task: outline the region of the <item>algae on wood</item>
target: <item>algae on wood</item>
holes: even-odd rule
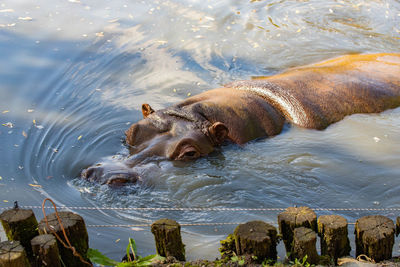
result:
[[[256,262],[261,262],[266,259],[270,259],[275,261],[277,258],[277,252],[276,247],[278,242],[277,235],[277,231],[275,227],[262,221],[253,221],[243,224],[239,224],[234,231],[234,235],[235,241],[236,251],[238,255],[253,255],[257,257]]]
[[[29,258],[32,254],[31,244],[30,242],[32,238],[39,234],[37,229],[38,223],[34,214],[32,210],[15,208],[16,209],[5,210],[0,216],[0,220],[2,224],[7,237],[11,241],[19,241],[24,248]]]
[[[304,227],[299,227],[294,229],[293,236],[293,243],[291,252],[290,257],[292,260],[297,259],[302,260],[306,255],[307,257],[306,263],[314,264],[318,264],[318,256],[316,248],[316,243],[317,235],[312,229]]]
[[[82,217],[77,214],[70,212],[57,212],[60,218],[64,227],[66,234],[72,246],[75,247],[76,251],[82,256],[84,260],[89,261],[86,256],[88,249],[88,234],[86,228],[85,223]],[[66,248],[57,240],[58,247],[62,260],[66,266],[88,266],[81,261],[79,257],[73,255],[71,249]],[[63,233],[59,224],[55,213],[51,213],[53,214],[47,215],[49,225],[57,234],[61,239],[65,242]],[[50,234],[53,232],[46,226],[45,219],[42,219],[39,224],[38,228],[40,234]]]
[[[294,229],[298,227],[304,227],[309,228],[317,232],[317,217],[314,211],[307,207],[288,207],[285,211],[280,213],[278,217],[279,230],[282,236],[285,246],[287,252],[290,252],[292,250],[293,236]]]
[[[327,255],[331,257],[336,264],[338,258],[349,255],[351,248],[349,243],[348,234],[348,225],[347,221],[344,217],[337,215],[323,215],[318,218],[318,233],[320,237],[321,255]]]
[[[356,256],[361,254],[365,254],[376,262],[392,258],[392,251],[394,243],[395,226],[392,220],[384,216],[378,215],[371,215],[369,216],[365,216],[361,218],[356,221],[355,229],[356,245]]]
[[[5,241],[0,243],[0,266],[3,267],[26,267],[31,266],[29,262],[24,248],[19,241]]]
[[[185,261],[185,252],[184,245],[182,241],[180,229],[180,225],[175,221],[170,219],[164,219],[166,218],[155,221],[151,226],[151,231],[155,237],[156,249],[157,253],[161,256],[166,257],[172,256],[181,261]]]
[[[32,239],[31,242],[35,266],[44,266],[61,267],[60,257],[59,255],[59,251],[56,238],[51,234],[42,234],[44,235],[39,235]]]
[[[235,239],[233,235],[234,234],[229,234],[227,238],[223,240],[220,241],[221,246],[219,249],[221,255],[221,259],[229,258],[229,259],[234,256],[237,255],[235,243]]]

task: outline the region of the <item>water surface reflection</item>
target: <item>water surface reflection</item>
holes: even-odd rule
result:
[[[19,200],[21,205],[40,204],[44,196],[51,196],[59,205],[107,207],[184,207],[239,208],[284,207],[295,204],[316,207],[395,207],[399,200],[400,109],[381,114],[351,116],[321,132],[290,127],[277,137],[255,141],[243,147],[230,145],[195,163],[175,163],[162,161],[146,166],[147,186],[132,185],[118,190],[75,179],[82,168],[113,155],[128,156],[122,140],[129,124],[142,118],[139,108],[144,101],[156,108],[163,108],[186,97],[232,81],[259,75],[270,75],[289,67],[301,65],[338,55],[360,52],[398,52],[399,43],[400,3],[396,1],[238,1],[78,1],[6,1],[0,2],[0,117],[2,125],[0,131],[1,153],[0,170],[0,207],[9,206],[12,201]],[[274,222],[277,214],[246,211],[235,212],[121,211],[82,211],[88,224],[128,224],[145,223],[167,216],[183,223],[248,221],[255,218]],[[116,258],[123,253],[127,236],[133,236],[139,243],[139,253],[153,253],[152,235],[147,228],[131,230],[122,228],[104,229],[90,228],[91,245]],[[218,240],[233,230],[232,226],[220,227],[184,227],[184,236],[189,258],[214,258],[217,254]],[[365,213],[342,213],[351,222]],[[109,242],[121,238],[120,243]]]

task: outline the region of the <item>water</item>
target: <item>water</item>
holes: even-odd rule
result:
[[[106,207],[185,207],[234,208],[287,207],[293,205],[308,205],[315,208],[346,207],[385,208],[398,207],[400,184],[400,109],[372,115],[353,115],[323,131],[318,131],[289,127],[280,135],[273,138],[254,141],[242,147],[229,144],[208,157],[192,163],[157,162],[146,166],[146,184],[142,186],[133,185],[118,190],[76,179],[83,168],[117,154],[115,161],[129,153],[123,144],[124,132],[131,123],[141,119],[140,105],[148,102],[155,109],[163,108],[187,97],[229,82],[259,75],[271,75],[292,66],[297,66],[344,54],[358,52],[400,52],[400,3],[394,0],[380,1],[216,1],[77,1],[13,1],[3,0],[0,4],[0,122],[5,125],[0,127],[0,207],[9,207],[15,199],[22,205],[40,205],[45,196],[52,197],[58,205]],[[276,222],[276,212],[234,211],[168,211],[80,211],[88,224],[144,224],[166,216],[182,223],[226,222],[243,222],[255,219]],[[135,238],[141,254],[154,253],[153,237],[147,227],[123,228],[91,228],[89,230],[91,247],[99,249],[115,259],[121,258],[129,235]],[[234,226],[188,226],[183,228],[183,237],[189,259],[202,258],[214,259],[217,255],[218,241],[233,231]],[[337,212],[352,222],[369,212]],[[398,214],[387,212],[379,212],[394,219]],[[397,241],[393,252],[400,253]],[[42,218],[38,209],[37,218]]]

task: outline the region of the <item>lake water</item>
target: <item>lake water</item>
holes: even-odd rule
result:
[[[284,208],[294,205],[307,205],[314,208],[389,208],[400,207],[400,108],[379,114],[353,115],[323,131],[307,130],[289,126],[280,136],[254,141],[244,146],[228,145],[209,156],[191,163],[157,162],[146,167],[146,183],[117,189],[81,181],[78,177],[83,168],[117,154],[112,160],[119,160],[129,154],[123,144],[124,132],[130,124],[141,119],[140,105],[147,102],[157,109],[166,107],[189,96],[234,81],[260,75],[270,75],[291,67],[350,53],[400,52],[400,2],[395,0],[351,0],[209,1],[138,1],[76,0],[52,1],[2,0],[0,6],[0,123],[0,208],[10,207],[16,199],[20,205],[40,205],[45,196],[51,197],[58,205],[91,207],[208,208]],[[87,224],[94,225],[148,224],[157,219],[167,217],[185,224],[243,222],[258,219],[276,223],[277,211],[199,211],[73,210],[84,216]],[[144,255],[155,252],[153,237],[148,227],[120,228],[89,228],[90,244],[115,259],[121,258],[129,236],[137,240],[139,253]],[[218,226],[185,226],[182,230],[188,258],[216,258],[220,240],[233,231],[234,225]],[[352,223],[361,216],[379,213],[395,219],[399,212],[338,211]],[[397,240],[393,253],[400,254]],[[37,218],[42,219],[41,211],[36,209]],[[329,210],[317,214],[332,214]],[[349,230],[351,236],[354,228],[351,224]],[[281,247],[280,256],[285,255]]]

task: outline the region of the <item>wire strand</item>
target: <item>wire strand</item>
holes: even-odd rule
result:
[[[59,206],[58,209],[83,210],[122,210],[145,211],[283,211],[287,208],[218,208],[196,207],[189,207],[185,208],[177,207],[95,207],[73,206]],[[400,211],[400,207],[398,208],[311,208],[312,210],[317,211]],[[20,206],[20,208],[31,209],[41,209],[43,208],[40,206],[24,205],[26,206]],[[13,207],[0,207],[0,210],[9,209]],[[43,207],[45,209],[53,209],[54,207],[46,206],[48,207]]]

